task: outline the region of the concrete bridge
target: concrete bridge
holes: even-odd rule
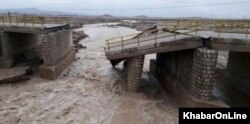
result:
[[[248,37],[250,27],[249,22],[226,22],[222,23],[218,21],[217,23],[210,24],[206,22],[196,22],[187,25],[185,21],[178,21],[175,25],[166,25],[162,28],[153,27],[141,33],[117,38],[113,38],[106,41],[105,51],[107,58],[112,62],[110,63],[114,66],[124,60],[124,69],[127,81],[127,86],[129,91],[136,91],[140,85],[140,82],[144,60],[144,56],[148,54],[156,53],[157,59],[150,61],[150,71],[159,79],[161,83],[165,85],[167,89],[183,106],[210,107],[227,106],[224,104],[213,99],[213,87],[216,80],[215,78],[218,50],[223,50],[230,51],[228,61],[227,70],[231,75],[235,76],[239,79],[245,79],[240,87],[248,87],[249,92],[250,85],[245,85],[249,83],[250,66],[249,67],[250,59],[250,37]]]
[[[4,16],[0,18],[0,68],[11,67],[15,63],[18,56],[22,55],[22,59],[26,59],[28,60],[36,58],[42,59],[42,64],[39,68],[40,75],[45,78],[52,79],[56,79],[65,68],[73,61],[75,57],[75,53],[73,49],[72,38],[72,34],[69,25],[61,21],[57,18],[52,18],[55,20],[47,19],[44,17],[34,17],[24,16],[26,17],[18,16]]]

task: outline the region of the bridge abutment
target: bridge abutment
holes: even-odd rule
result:
[[[128,91],[132,92],[137,91],[140,85],[141,77],[143,69],[144,59],[145,56],[143,55],[144,56],[131,57],[127,59],[127,66],[125,70],[126,70],[126,75],[127,85]]]
[[[1,46],[0,51],[1,49],[0,60],[0,65],[2,68],[5,67],[10,67],[13,65],[18,64],[21,60],[21,62],[25,60],[30,60],[41,57],[40,56],[40,51],[41,45],[40,38],[40,34],[32,33],[15,32],[7,31],[1,31],[0,36],[1,40],[0,41]]]
[[[40,76],[49,79],[56,79],[61,73],[75,58],[75,51],[73,47],[72,37],[72,33],[68,25],[52,24],[48,24],[44,25],[35,25],[34,24],[32,28],[26,25],[12,26],[5,26],[1,27],[0,32],[0,66],[1,68],[5,67],[9,67],[21,64],[28,64],[27,66],[31,65],[36,69],[39,65]],[[43,59],[43,64],[42,62]]]
[[[75,51],[73,50],[72,39],[72,34],[70,30],[62,30],[64,31],[60,31],[47,33],[42,34],[42,50],[43,64],[40,68],[40,76],[48,79],[56,79],[61,73],[75,58]]]
[[[9,34],[7,32],[1,31],[0,32],[0,67],[4,68],[11,67],[13,64],[13,57],[11,57],[10,52],[10,48],[11,50],[10,45]]]
[[[234,87],[234,88],[239,90],[243,92],[248,95],[250,95],[249,91],[250,89],[250,76],[249,78],[250,72],[250,53],[246,52],[240,52],[230,51],[229,54],[228,62],[226,70],[228,73],[227,75],[226,73],[226,78],[228,81],[227,80],[227,85]]]
[[[205,48],[197,48],[199,49],[173,52],[163,53],[158,53],[156,62],[156,69],[150,71],[156,72],[156,77],[158,77],[160,81],[164,84],[168,92],[177,99],[177,100],[182,106],[195,107],[211,107],[224,106],[219,102],[211,103],[211,101],[214,101],[213,96],[213,88],[215,81],[215,76],[216,66],[218,51]]]

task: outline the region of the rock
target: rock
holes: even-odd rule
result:
[[[70,105],[69,107],[66,108],[62,110],[62,111],[61,115],[65,115],[69,113],[71,109]]]
[[[77,52],[79,49],[86,49],[88,47],[81,45],[83,44],[78,44],[73,47],[76,49]]]
[[[70,28],[72,29],[76,29],[84,27],[82,26],[84,25],[80,23],[76,23],[74,24],[70,24]]]
[[[72,32],[73,34],[72,38],[73,36],[73,42],[76,46],[77,45],[79,41],[89,36],[87,34],[86,35],[84,31],[74,31]]]
[[[96,73],[92,73],[92,76],[95,77],[98,75]]]
[[[48,88],[44,90],[47,92],[52,92],[54,90],[52,88]]]

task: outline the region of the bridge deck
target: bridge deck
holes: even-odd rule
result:
[[[5,24],[0,24],[1,29],[3,27],[7,28],[5,27],[20,27],[20,28],[24,27],[28,27],[41,28],[41,29],[46,28],[54,28],[59,26],[63,26],[65,24],[34,24],[34,25],[31,23],[17,23],[19,24],[16,23],[12,24],[14,23],[9,24],[11,23],[3,23]]]
[[[163,32],[147,35],[149,36],[143,36],[139,38],[134,38],[126,40],[120,41],[122,42],[117,41],[112,43],[112,42],[107,45],[109,46],[105,48],[105,52],[108,59],[112,60],[114,59],[118,59],[135,56],[148,54],[172,51],[176,51],[181,50],[198,48],[203,46],[202,39],[203,38],[213,37],[209,44],[213,48],[226,50],[243,51],[250,52],[250,37],[249,37],[245,34],[229,33],[220,33],[213,31],[199,31],[195,32],[187,30],[176,30],[176,32],[174,33],[167,32]]]
[[[40,24],[24,23],[17,23],[19,24],[13,23],[15,24],[11,23],[6,23],[5,21],[5,24],[1,24],[0,22],[0,30],[11,32],[15,32],[32,33],[40,33],[42,31],[46,31],[62,29],[62,28],[67,29],[69,28],[69,25],[67,24]]]

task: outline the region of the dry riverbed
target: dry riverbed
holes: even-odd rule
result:
[[[80,50],[77,54],[77,60],[65,71],[63,75],[56,80],[52,81],[40,78],[38,75],[35,75],[28,81],[12,84],[5,84],[0,86],[0,124],[20,124],[35,123],[42,124],[46,123],[51,124],[60,124],[64,123],[69,124],[73,123],[88,124],[174,124],[178,123],[178,107],[173,99],[169,98],[162,88],[162,86],[150,77],[147,73],[149,65],[149,59],[156,57],[153,55],[146,56],[144,68],[143,81],[144,85],[138,93],[127,93],[124,89],[124,83],[122,73],[122,68],[121,63],[115,70],[106,59],[103,48],[105,39],[139,32],[136,30],[124,27],[117,27],[107,26],[107,24],[95,24],[91,25],[86,25],[82,28],[76,30],[83,30],[89,37],[79,42],[88,48]]]

